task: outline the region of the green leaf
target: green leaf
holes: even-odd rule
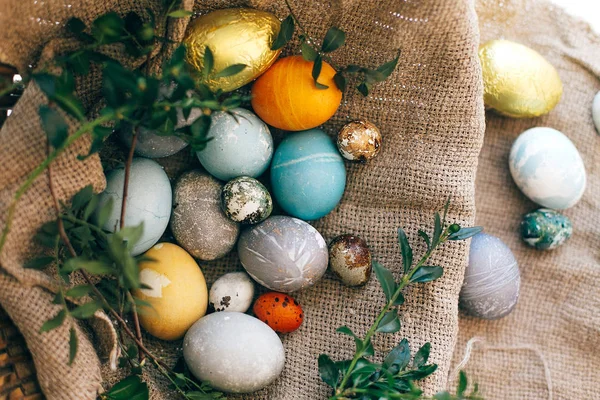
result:
[[[396,58],[390,61],[383,64],[377,68],[377,71],[384,76],[384,79],[388,78],[392,73],[395,69],[398,63],[400,55],[400,51],[398,51]]]
[[[351,329],[346,326],[342,326],[338,328],[337,327],[336,332],[344,334],[349,336],[353,338],[355,342],[356,346],[356,351],[357,353],[363,351],[364,343],[358,336],[353,333]]]
[[[318,82],[315,82],[315,84],[316,88],[320,90],[324,90],[329,88],[329,86],[322,84]]]
[[[58,292],[57,292],[52,301],[53,304],[59,305],[64,303],[64,297],[62,292],[60,291]]]
[[[449,392],[445,391],[441,392],[438,392],[432,397],[436,400],[452,400],[452,397]]]
[[[39,108],[39,112],[41,123],[51,145],[55,148],[60,148],[64,143],[68,137],[68,131],[69,127],[62,116],[57,110],[46,105],[41,105]]]
[[[418,231],[419,236],[421,236],[426,244],[428,250],[431,249],[431,241],[427,233],[421,230]]]
[[[333,79],[336,85],[340,91],[344,92],[346,89],[346,87],[347,85],[345,76],[340,72],[339,72],[335,74]]]
[[[46,267],[55,260],[55,258],[51,256],[42,256],[44,257],[35,258],[28,261],[23,265],[24,268],[40,270],[45,268]]]
[[[414,272],[410,279],[410,282],[419,283],[424,283],[432,281],[437,279],[443,275],[443,268],[438,266],[421,266]]]
[[[134,226],[127,226],[120,230],[117,234],[123,241],[127,242],[127,248],[132,249],[142,236],[144,231],[144,224],[143,222],[138,225]]]
[[[205,81],[213,70],[214,66],[214,56],[212,50],[207,46],[206,45],[203,57],[203,65],[202,74]]]
[[[62,325],[66,317],[67,313],[65,309],[61,309],[54,317],[48,320],[44,323],[40,329],[40,333],[47,332],[57,328]]]
[[[321,51],[326,52],[330,52],[334,51],[343,45],[345,41],[346,36],[345,32],[340,29],[336,27],[331,27],[327,32],[323,40]]]
[[[353,371],[351,372],[352,384],[353,387],[359,387],[365,382],[371,378],[378,369],[378,365],[370,362],[370,361],[364,358],[360,358],[357,362]]]
[[[114,201],[113,197],[109,197],[109,198],[99,209],[96,215],[96,224],[101,227],[105,225],[109,218],[111,214],[113,207]]]
[[[74,327],[70,328],[69,349],[69,360],[68,365],[70,366],[73,362],[76,356],[78,348],[78,339],[77,334]]]
[[[93,288],[89,285],[79,285],[73,287],[66,291],[65,295],[68,297],[77,298],[79,298],[88,295],[92,289]]]
[[[364,96],[368,96],[370,88],[370,85],[366,82],[362,82],[357,86],[357,90]]]
[[[438,366],[435,364],[429,364],[431,365],[426,365],[419,368],[419,369],[408,372],[402,375],[404,379],[413,380],[418,380],[423,379],[428,376],[432,374],[436,371]]]
[[[419,368],[425,365],[428,361],[431,347],[431,343],[427,342],[418,350],[414,357],[413,362],[413,367],[418,368]]]
[[[65,25],[68,31],[76,35],[78,35],[86,29],[86,26],[84,22],[80,19],[75,17],[71,17],[67,22]]]
[[[374,354],[374,350],[373,345],[371,340],[369,338],[369,340],[362,342],[361,351],[359,352],[361,356],[373,356]]]
[[[194,12],[188,10],[180,9],[181,10],[176,10],[171,12],[168,14],[167,15],[172,18],[181,18],[188,17],[194,14],[192,13]]]
[[[468,383],[467,377],[465,373],[461,370],[459,374],[459,382],[457,388],[457,396],[462,397],[466,391]]]
[[[218,78],[229,77],[237,74],[246,68],[247,68],[247,65],[243,64],[234,64],[225,68],[219,72],[215,75],[215,78]]]
[[[79,319],[87,319],[93,316],[95,312],[101,308],[101,306],[98,302],[94,301],[89,302],[81,305],[72,310],[71,313],[72,316]]]
[[[72,94],[68,94],[64,95],[59,95],[50,99],[55,102],[66,112],[70,114],[81,122],[85,119],[85,112],[82,104],[80,100]]]
[[[113,267],[105,262],[97,260],[89,260],[84,257],[78,257],[74,258],[68,259],[65,263],[62,268],[62,272],[66,273],[70,273],[78,270],[83,269],[92,274],[97,275],[102,275],[115,273]]]
[[[442,225],[441,221],[440,214],[436,212],[434,218],[434,231],[432,240],[432,244],[435,246],[438,244],[442,233]]]
[[[407,339],[402,339],[400,343],[390,351],[390,352],[386,357],[383,363],[383,368],[390,370],[393,368],[395,369],[391,373],[396,373],[403,370],[409,364],[411,356],[409,343]]]
[[[92,185],[87,185],[78,192],[73,196],[71,204],[71,208],[76,212],[84,208],[89,202],[92,198],[93,194],[93,189]]]
[[[312,69],[312,76],[314,81],[316,85],[322,69],[322,57],[318,54],[314,61]]]
[[[142,382],[139,376],[135,375],[130,375],[115,384],[106,394],[111,400],[128,400],[138,393],[142,385]]]
[[[373,269],[375,272],[376,276],[380,283],[385,295],[387,301],[389,301],[397,289],[397,285],[391,272],[386,268],[382,265],[377,262],[373,262]]]
[[[295,22],[292,16],[288,15],[281,23],[280,30],[272,45],[271,46],[271,50],[278,50],[285,46],[291,39],[293,35],[295,26]]]
[[[92,214],[96,211],[100,199],[98,195],[94,195],[88,203],[83,212],[82,219],[86,221],[87,221]]]
[[[377,332],[388,333],[394,333],[400,330],[400,321],[397,314],[397,309],[392,310],[387,312],[382,319],[379,324],[376,330]]]
[[[403,263],[403,267],[404,273],[407,273],[411,268],[413,261],[413,256],[412,249],[410,245],[405,232],[402,228],[398,228],[398,240],[401,251]]]
[[[124,33],[124,21],[116,12],[109,12],[98,17],[92,24],[92,36],[101,44],[106,44],[118,41]]]
[[[448,238],[450,240],[464,240],[469,238],[483,231],[483,227],[477,226],[473,227],[461,228],[458,232],[450,234]]]
[[[366,82],[371,83],[375,83],[384,81],[386,78],[383,74],[376,70],[373,70],[367,69],[365,73],[365,76]]]
[[[306,61],[315,61],[318,55],[318,54],[308,43],[304,42],[303,42],[301,46],[301,50],[302,56]]]
[[[328,385],[335,389],[337,387],[339,376],[339,369],[337,365],[331,360],[329,356],[325,354],[321,354],[318,359],[318,363],[319,373],[322,380]]]

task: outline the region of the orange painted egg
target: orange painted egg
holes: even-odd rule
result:
[[[300,304],[290,296],[283,293],[275,292],[268,292],[258,297],[254,304],[253,309],[255,316],[277,332],[283,333],[287,333],[297,330],[302,323],[304,315]]]
[[[311,74],[314,62],[306,61],[300,56],[290,56],[279,60],[256,81],[252,88],[252,107],[257,115],[268,124],[280,129],[292,131],[304,130],[316,127],[324,123],[334,115],[342,100],[342,93],[338,88],[333,80],[336,71],[324,61],[318,82],[329,87],[325,89],[317,88]]]

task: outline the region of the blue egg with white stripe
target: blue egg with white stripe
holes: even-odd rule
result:
[[[278,147],[274,154],[271,166],[271,178],[273,194],[278,203],[286,212],[295,217],[305,220],[316,220],[330,213],[338,204],[342,198],[346,183],[346,173],[343,160],[331,138],[320,129],[312,129],[304,131],[288,134]]]

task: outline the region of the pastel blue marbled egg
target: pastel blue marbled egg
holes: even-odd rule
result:
[[[343,195],[346,182],[346,173],[343,160],[331,138],[319,128],[290,134],[281,142],[275,153],[271,168],[271,178],[274,196],[282,208],[291,215],[306,220],[315,220],[328,214],[337,206]]]
[[[515,182],[522,192],[534,202],[545,207],[553,209],[566,209],[575,205],[583,195],[586,185],[586,171],[580,155],[573,143],[562,133],[554,129],[546,127],[537,127],[525,131],[517,138],[512,147],[509,158],[509,166],[511,174]]]
[[[198,159],[206,170],[217,179],[228,181],[239,176],[259,177],[268,167],[273,154],[273,140],[267,125],[251,112],[242,108],[237,108],[231,111],[235,117],[225,112],[217,112],[212,115],[212,121],[208,136],[212,139],[204,150],[197,152]]]

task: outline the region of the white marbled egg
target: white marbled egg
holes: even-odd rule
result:
[[[244,272],[232,272],[223,275],[214,282],[210,290],[209,297],[209,304],[217,311],[230,311],[245,312],[250,308],[254,294],[254,284],[250,277]]]
[[[167,227],[171,213],[172,195],[170,182],[162,167],[154,161],[146,158],[134,158],[130,171],[128,193],[126,205],[125,227],[136,226],[143,222],[144,226],[143,234],[132,250],[132,255],[138,255],[149,249],[158,242]],[[107,175],[107,187],[100,196],[98,211],[109,199],[113,199],[113,206],[110,216],[102,228],[108,231],[113,231],[119,227],[125,173],[124,168],[111,170]]]
[[[586,171],[580,155],[573,143],[562,133],[554,129],[546,127],[537,127],[525,131],[514,141],[509,158],[509,166],[513,179],[522,192],[534,202],[545,207],[553,209],[566,209],[575,205],[583,195],[586,185]]]
[[[216,389],[232,393],[249,393],[262,389],[274,381],[282,372],[285,361],[285,352],[279,336],[266,324],[254,317],[238,312],[218,312],[206,316],[197,321],[188,331],[183,342],[183,355],[186,363],[193,375],[202,381],[208,382]]]
[[[598,133],[600,134],[600,91],[599,91],[594,98],[592,106],[592,115],[594,124]]]

